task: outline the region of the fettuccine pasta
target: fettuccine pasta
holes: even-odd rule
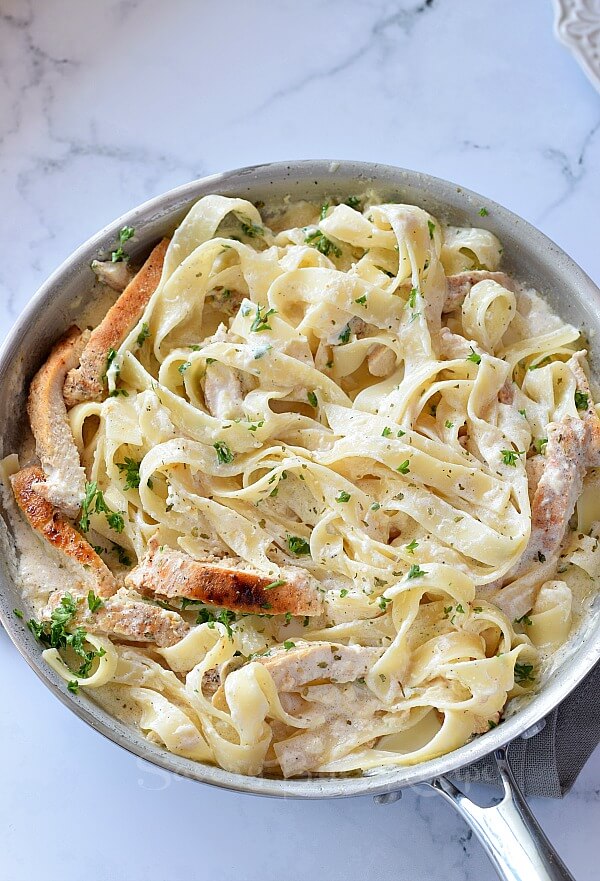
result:
[[[501,271],[502,245],[489,230],[450,227],[418,207],[363,197],[316,207],[306,204],[261,213],[248,201],[213,194],[196,203],[169,241],[158,282],[143,311],[106,355],[101,392],[68,406],[68,426],[86,475],[80,517],[61,516],[95,552],[85,573],[70,559],[67,580],[36,579],[27,548],[40,537],[19,540],[25,595],[34,608],[33,630],[47,647],[44,657],[75,693],[81,687],[168,751],[246,775],[356,772],[420,762],[449,752],[499,724],[508,702],[533,692],[568,636],[597,574],[596,413],[575,328],[557,318],[537,294]],[[3,462],[20,507],[16,456]],[[59,636],[43,624],[61,619]]]

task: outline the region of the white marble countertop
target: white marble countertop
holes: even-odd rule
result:
[[[572,58],[554,39],[549,0],[305,0],[202,2],[191,0],[98,0],[94,4],[72,0],[1,0],[0,15],[0,334],[4,334],[44,277],[85,238],[126,209],[173,186],[207,173],[274,159],[351,158],[387,162],[433,173],[487,194],[533,222],[565,248],[597,282],[600,278],[597,216],[600,199],[600,100]],[[135,881],[198,879],[221,881],[301,881],[377,879],[384,881],[487,881],[495,876],[481,849],[460,819],[439,798],[409,791],[400,803],[383,808],[366,799],[306,803],[262,800],[206,788],[153,769],[92,732],[58,703],[22,662],[4,634],[0,632],[0,778],[0,820],[4,833],[0,871],[2,881],[48,878]],[[534,801],[534,811],[579,881],[597,881],[600,875],[592,844],[600,823],[600,751],[596,751],[571,794],[562,802]]]

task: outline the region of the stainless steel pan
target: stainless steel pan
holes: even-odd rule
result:
[[[327,196],[348,196],[374,187],[384,199],[414,203],[453,223],[488,226],[502,241],[508,269],[540,290],[563,318],[584,329],[600,329],[600,292],[596,286],[564,252],[532,226],[492,201],[450,183],[423,174],[382,165],[351,162],[307,161],[256,166],[210,177],[179,187],[127,213],[86,242],[48,279],[29,304],[0,350],[0,423],[3,427],[3,454],[17,450],[24,427],[25,395],[28,381],[56,337],[82,312],[92,280],[90,261],[113,248],[117,232],[125,224],[135,226],[136,236],[130,243],[132,254],[142,256],[157,239],[172,229],[199,196],[215,192],[271,203],[285,198],[323,200]],[[532,735],[543,718],[574,689],[600,658],[600,603],[596,604],[580,631],[569,658],[526,707],[496,728],[450,754],[419,765],[351,778],[338,777],[283,780],[244,777],[164,752],[101,710],[84,692],[75,697],[67,692],[65,684],[41,659],[40,648],[22,622],[11,613],[21,602],[4,559],[0,561],[0,619],[20,653],[53,693],[89,725],[129,751],[165,769],[195,780],[233,790],[278,797],[325,798],[370,794],[384,802],[395,800],[402,787],[426,783],[454,805],[477,834],[501,877],[513,881],[562,881],[572,877],[541,831],[516,785],[504,749],[515,738]],[[484,809],[470,801],[446,776],[452,772],[491,753],[495,753],[505,789],[501,803]],[[591,335],[591,347],[598,359],[600,350]],[[479,212],[482,207],[490,213],[482,219]]]

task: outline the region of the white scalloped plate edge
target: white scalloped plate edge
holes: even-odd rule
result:
[[[556,37],[569,48],[589,79],[596,89],[600,92],[600,0],[554,0],[555,11],[556,15],[554,28]]]

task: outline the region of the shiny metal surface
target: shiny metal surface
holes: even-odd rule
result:
[[[257,166],[210,177],[182,186],[125,214],[85,243],[48,279],[29,304],[0,350],[0,418],[3,454],[17,450],[24,427],[24,400],[28,381],[44,357],[52,341],[80,314],[92,281],[91,260],[113,248],[118,230],[125,224],[136,227],[136,236],[130,243],[133,256],[144,254],[159,237],[171,231],[198,197],[214,192],[274,203],[284,198],[324,200],[328,196],[345,196],[373,188],[385,199],[415,203],[453,223],[486,226],[502,239],[508,270],[538,288],[565,319],[588,330],[600,328],[600,293],[594,284],[566,254],[532,226],[492,201],[453,184],[415,172],[374,164],[347,162],[308,161]],[[245,777],[179,757],[162,750],[105,713],[83,692],[76,696],[69,694],[65,683],[42,662],[39,645],[12,610],[22,603],[5,561],[0,559],[0,619],[22,656],[56,696],[94,729],[135,754],[174,773],[225,788],[262,795],[297,798],[340,797],[363,794],[379,795],[445,775],[498,749],[536,724],[575,687],[600,657],[600,603],[596,605],[580,631],[568,659],[527,706],[501,725],[448,755],[419,765],[354,777],[318,777],[294,780]],[[486,207],[489,216],[481,218],[479,210]]]
[[[473,829],[502,881],[574,881],[573,877],[548,840],[526,803],[516,783],[504,749],[498,749],[495,754],[504,789],[504,796],[498,804],[488,807],[482,807],[471,801],[450,781],[444,778],[434,779],[429,785],[443,796],[463,817]]]

